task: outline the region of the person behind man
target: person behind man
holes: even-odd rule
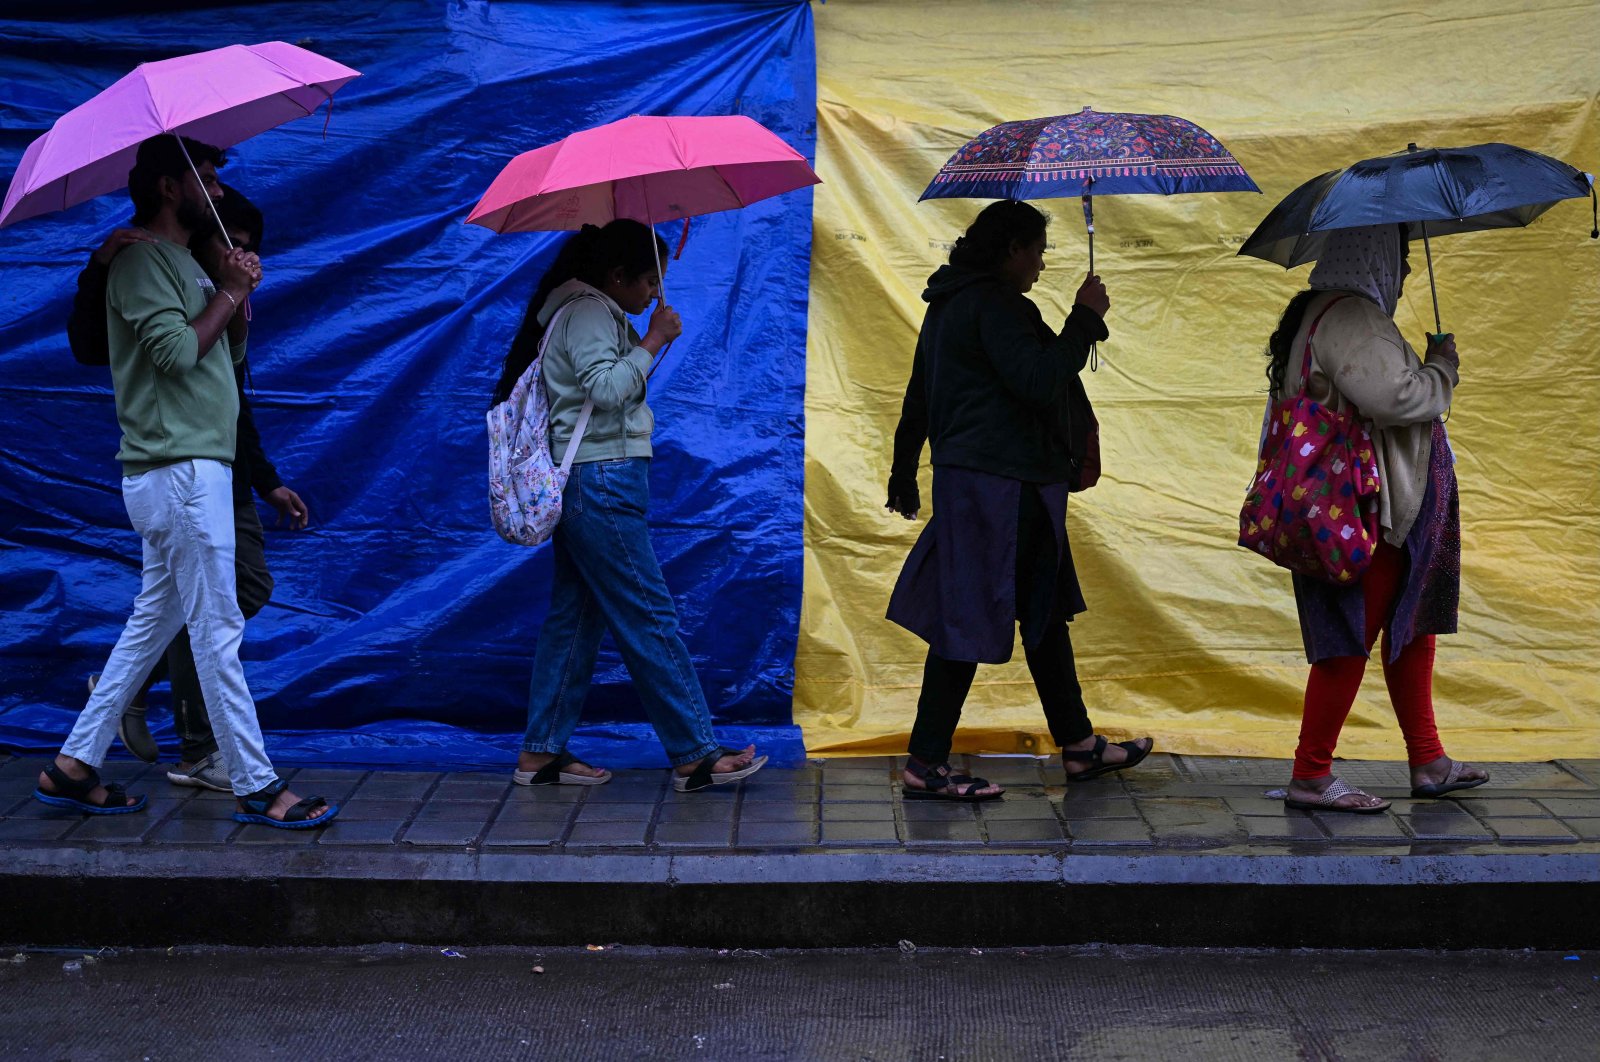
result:
[[[266,564],[262,526],[251,495],[251,487],[297,530],[308,525],[309,511],[296,492],[284,484],[263,449],[244,387],[245,375],[243,364],[234,367],[239,403],[236,452],[232,468],[236,548],[235,569],[238,603],[245,620],[255,617],[270,599],[274,583]],[[147,762],[156,762],[160,749],[150,734],[146,719],[146,694],[165,672],[172,685],[172,705],[180,746],[179,761],[166,775],[175,784],[229,792],[228,775],[209,721],[186,627],[181,630],[148,676],[122,718],[118,734],[131,753]],[[82,269],[67,331],[72,352],[78,363],[98,367],[110,365],[106,311],[106,286],[111,262],[124,246],[156,239],[141,228],[115,229]],[[265,225],[261,212],[233,187],[223,183],[223,197],[215,205],[232,245],[258,255]],[[215,283],[229,248],[211,218],[190,241],[190,251]],[[243,346],[249,324],[237,313],[229,324],[230,344]],[[99,676],[90,676],[89,689],[93,691]]]
[[[206,274],[187,247],[223,194],[215,172],[226,156],[209,145],[165,135],[141,143],[129,181],[135,223],[155,239],[130,242],[113,260],[107,280],[108,346],[120,427],[123,499],[143,547],[143,587],[94,691],[55,761],[42,772],[34,796],[46,803],[95,815],[143,811],[146,798],[128,796],[119,785],[102,785],[97,774],[126,708],[151,668],[181,628],[187,625],[199,680],[238,806],[234,819],[292,829],[326,825],[339,811],[320,797],[298,800],[270,764],[238,654],[244,619],[237,603],[234,568],[235,544],[230,463],[235,456],[238,397],[233,362],[243,360],[245,345],[231,342],[227,329],[262,276],[258,257],[232,249],[218,263],[218,283]]]

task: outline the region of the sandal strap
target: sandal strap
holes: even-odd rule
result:
[[[311,812],[328,804],[322,796],[303,798],[286,810],[282,821],[289,822],[298,822],[305,821],[311,818]]]
[[[949,779],[949,783],[961,791],[961,795],[965,796],[989,788],[991,784],[985,778],[962,774],[960,775],[952,775]]]
[[[907,769],[924,783],[925,790],[929,792],[941,792],[955,781],[948,762],[930,765],[922,762],[913,757],[907,757]]]
[[[1086,762],[1097,763],[1102,761],[1103,754],[1108,743],[1106,738],[1097,734],[1095,738],[1095,744],[1093,750],[1062,750],[1060,754],[1063,760],[1071,760],[1077,762]]]
[[[100,782],[97,772],[91,767],[86,779],[74,779],[52,762],[43,771],[56,789],[53,794],[70,799],[88,802],[88,795]]]
[[[540,785],[552,784],[558,781],[562,769],[578,761],[570,752],[563,752],[535,772],[531,784]]]
[[[685,785],[687,790],[692,791],[705,788],[713,784],[712,779],[715,765],[723,758],[740,755],[740,751],[719,746],[715,751],[702,759],[688,777]]]
[[[1320,805],[1332,806],[1340,799],[1347,796],[1369,797],[1370,795],[1338,778],[1336,776],[1317,801]]]
[[[244,805],[248,813],[260,815],[266,815],[277,796],[287,788],[287,784],[280,776],[263,789],[255,793],[235,798]]]
[[[1465,766],[1462,762],[1453,760],[1443,783],[1447,785],[1456,783],[1461,777],[1464,772]]]

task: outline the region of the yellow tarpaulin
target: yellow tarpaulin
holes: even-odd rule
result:
[[[883,510],[893,434],[923,307],[921,287],[983,201],[916,201],[931,176],[961,142],[1000,121],[1094,109],[1178,114],[1202,125],[1227,145],[1266,193],[1096,198],[1097,264],[1113,299],[1099,373],[1084,374],[1102,426],[1105,478],[1072,502],[1068,525],[1089,611],[1071,626],[1088,702],[1102,731],[1153,734],[1168,752],[1286,756],[1293,750],[1306,668],[1287,574],[1236,546],[1238,508],[1253,468],[1264,399],[1263,347],[1285,302],[1307,276],[1233,253],[1275,202],[1314,174],[1401,148],[1507,141],[1595,170],[1600,164],[1600,7],[1593,3],[1296,4],[1096,1],[1057,3],[836,1],[817,6],[820,134],[808,361],[805,591],[794,712],[813,752],[900,752],[913,716],[925,644],[882,618],[894,579],[920,528]],[[1458,335],[1463,378],[1448,425],[1458,464],[1464,549],[1460,634],[1440,639],[1434,696],[1446,747],[1459,757],[1521,759],[1600,755],[1600,498],[1600,241],[1591,241],[1588,201],[1560,204],[1530,227],[1448,237],[1433,244],[1445,328]],[[980,668],[956,746],[962,751],[1051,751],[1019,646],[1012,664]],[[1079,201],[1038,201],[1052,217],[1048,271],[1033,295],[1050,319],[1063,315],[1087,263]],[[1339,746],[1341,756],[1404,757],[1376,661]],[[1396,321],[1419,350],[1432,321],[1420,246]],[[921,496],[932,500],[925,455]]]

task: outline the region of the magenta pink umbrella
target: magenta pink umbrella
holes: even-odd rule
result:
[[[141,65],[95,97],[66,113],[27,148],[0,209],[0,226],[69,207],[125,186],[140,142],[152,136],[170,132],[224,149],[290,120],[308,115],[360,72],[283,41],[246,46],[238,45]]]
[[[761,124],[745,116],[632,117],[573,134],[562,141],[518,155],[499,173],[467,220],[498,232],[572,230],[589,223],[602,225],[617,218],[630,218],[650,224],[734,209],[795,189],[821,183],[802,155]]]
[[[617,218],[629,218],[650,224],[734,209],[802,187],[822,183],[802,156],[763,125],[745,116],[634,116],[574,134],[556,143],[517,155],[499,174],[466,220],[498,232],[576,230],[587,224],[603,225]]]

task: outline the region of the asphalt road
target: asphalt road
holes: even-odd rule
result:
[[[1600,956],[1588,953],[1253,952],[1119,948],[767,952],[669,951],[609,946],[603,949],[473,949],[455,957],[433,947],[382,946],[347,950],[178,949],[105,953],[91,960],[67,951],[0,951],[0,1056],[9,1059],[601,1059],[1091,1059],[1524,1060],[1593,1062],[1600,1057]]]

